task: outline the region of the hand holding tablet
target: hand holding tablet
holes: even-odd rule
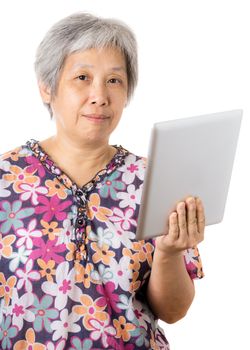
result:
[[[205,209],[206,219],[206,225],[219,223],[223,218],[237,144],[242,116],[242,110],[225,112],[164,122],[154,124],[151,137],[146,175],[144,183],[141,206],[138,220],[137,239],[145,239],[166,233],[166,224],[168,215],[175,209],[176,203],[190,196],[201,198]]]

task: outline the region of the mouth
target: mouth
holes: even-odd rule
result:
[[[86,114],[82,116],[88,119],[96,121],[100,121],[104,120],[109,119],[109,116],[101,114]]]

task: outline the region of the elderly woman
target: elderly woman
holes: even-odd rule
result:
[[[134,35],[126,25],[115,20],[98,18],[87,13],[77,13],[59,21],[51,28],[38,48],[35,65],[41,96],[56,124],[56,135],[40,142],[31,139],[24,145],[1,156],[0,163],[0,337],[1,349],[71,349],[170,349],[167,341],[157,322],[158,318],[171,324],[184,317],[194,298],[194,287],[192,279],[203,277],[201,263],[196,245],[203,240],[204,228],[204,211],[200,199],[191,197],[179,202],[168,218],[169,233],[154,240],[137,241],[135,235],[145,169],[145,159],[131,153],[122,147],[109,145],[109,138],[119,122],[124,108],[129,102],[137,82],[137,53]]]

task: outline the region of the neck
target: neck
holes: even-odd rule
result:
[[[58,165],[63,163],[67,166],[83,168],[90,169],[96,169],[98,170],[104,167],[111,159],[114,155],[116,151],[113,147],[108,144],[108,141],[99,144],[83,143],[85,142],[79,143],[74,141],[66,138],[60,138],[57,134],[41,142],[40,143],[42,147],[51,157]]]

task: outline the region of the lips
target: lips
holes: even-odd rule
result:
[[[87,118],[89,118],[95,120],[102,120],[109,119],[109,116],[102,114],[84,114],[83,116]]]

